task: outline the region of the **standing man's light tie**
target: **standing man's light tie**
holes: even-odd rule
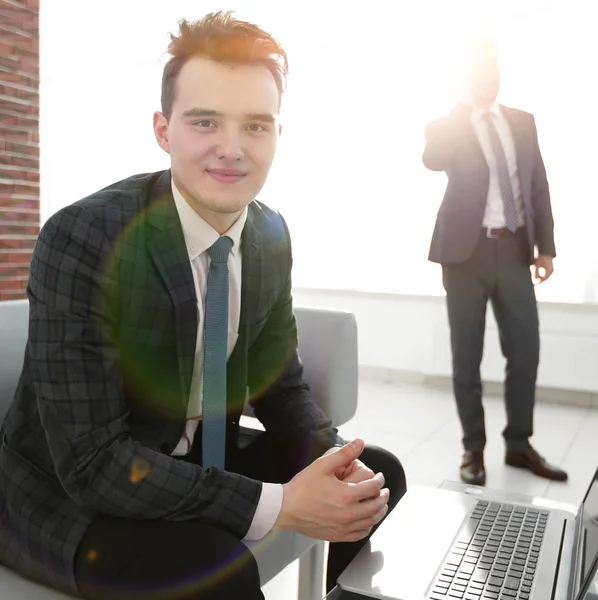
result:
[[[224,470],[225,462],[226,420],[226,372],[228,335],[229,287],[228,258],[232,243],[232,239],[222,236],[207,250],[211,261],[208,275],[205,311],[203,394],[203,402],[202,463],[204,468],[215,467]]]
[[[493,121],[494,115],[490,112],[486,112],[484,117],[488,126],[488,131],[496,163],[500,190],[503,201],[505,221],[506,226],[511,232],[515,232],[518,227],[518,221],[516,205],[504,149]]]

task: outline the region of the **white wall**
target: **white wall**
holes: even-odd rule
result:
[[[311,290],[299,288],[294,290],[294,304],[348,309],[355,313],[359,329],[359,366],[433,376],[451,376],[451,365],[449,331],[444,298],[325,290]],[[598,306],[573,304],[540,303],[541,339],[541,361],[538,385],[546,388],[598,393]],[[501,382],[504,375],[504,361],[501,355],[495,319],[490,310],[487,321],[487,333],[482,372],[484,381]]]

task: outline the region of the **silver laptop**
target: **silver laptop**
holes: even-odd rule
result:
[[[409,491],[338,580],[340,589],[368,597],[392,600],[582,600],[595,577],[598,561],[598,469],[579,509],[544,499],[454,484],[452,489],[415,488]]]

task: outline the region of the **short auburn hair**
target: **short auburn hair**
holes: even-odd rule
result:
[[[273,75],[281,97],[286,85],[286,80],[288,73],[288,58],[282,47],[272,36],[255,25],[235,18],[232,11],[221,11],[212,13],[199,20],[190,22],[184,19],[179,22],[179,36],[171,35],[171,41],[168,47],[168,52],[171,56],[164,69],[162,78],[161,101],[162,112],[166,118],[170,119],[174,102],[178,75],[187,61],[194,57],[202,57],[215,61],[233,65],[262,65],[267,67]]]

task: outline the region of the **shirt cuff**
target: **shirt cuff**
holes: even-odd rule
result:
[[[263,483],[261,495],[252,522],[246,535],[243,541],[255,541],[262,538],[271,531],[281,511],[283,500],[283,488],[281,484]]]

